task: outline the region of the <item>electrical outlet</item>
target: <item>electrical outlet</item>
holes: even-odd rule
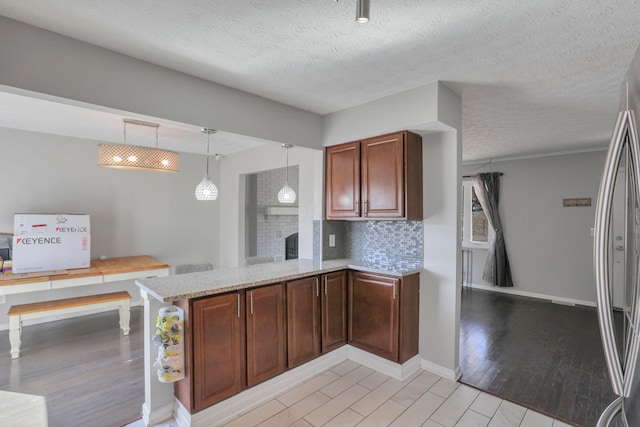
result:
[[[330,234],[329,237],[329,247],[335,247],[335,236],[334,234]]]
[[[0,295],[0,304],[5,304],[6,302],[6,296],[4,295]]]

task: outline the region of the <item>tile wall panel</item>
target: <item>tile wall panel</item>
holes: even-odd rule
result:
[[[286,167],[257,173],[257,256],[271,256],[277,261],[285,259],[285,240],[287,236],[298,232],[298,215],[265,215],[265,207],[281,206],[298,207],[298,198],[295,203],[290,205],[280,204],[277,199],[277,194],[284,184],[286,179]],[[291,166],[289,170],[289,184],[298,195],[298,180],[299,166]]]

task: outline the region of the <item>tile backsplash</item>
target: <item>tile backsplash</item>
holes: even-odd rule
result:
[[[413,268],[418,267],[422,264],[423,252],[423,221],[330,221],[324,220],[322,224],[322,251],[323,259],[350,258],[382,266],[392,264],[402,267]],[[329,234],[335,235],[336,247],[329,247]]]

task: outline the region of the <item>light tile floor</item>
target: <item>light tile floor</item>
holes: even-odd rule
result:
[[[293,426],[302,427],[392,426],[397,427],[419,426],[439,427],[569,427],[569,425],[541,414],[459,383],[448,380],[426,371],[419,371],[405,381],[396,380],[352,361],[346,361],[316,376],[273,399],[229,421],[224,427],[270,426],[275,427]]]

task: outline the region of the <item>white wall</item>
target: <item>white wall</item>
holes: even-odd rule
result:
[[[438,81],[405,92],[325,116],[324,142],[325,146],[405,129],[412,130],[423,136],[424,256],[420,279],[420,356],[422,366],[450,378],[457,378],[460,372],[458,350],[460,300],[459,295],[460,235],[459,206],[460,200],[461,136],[461,98]]]
[[[19,93],[30,91],[29,96],[42,97],[46,95],[63,98],[58,100],[76,105],[79,100],[84,106],[102,110],[129,112],[200,126],[204,126],[242,135],[321,149],[322,117],[318,115],[156,65],[0,16],[0,90]]]
[[[198,202],[194,196],[194,189],[203,177],[204,156],[180,154],[180,172],[173,174],[105,169],[97,166],[97,141],[75,139],[44,134],[0,128],[0,177],[2,184],[2,197],[0,203],[0,232],[13,232],[13,213],[85,213],[91,215],[91,258],[137,255],[149,255],[170,264],[177,264],[203,261],[216,263],[218,258],[218,202]],[[7,323],[4,315],[11,304],[124,289],[129,290],[135,300],[139,299],[139,289],[131,281],[126,283],[71,288],[60,290],[7,296],[7,304],[0,306],[0,324]],[[218,170],[212,161],[213,168],[212,179],[218,183]]]
[[[220,248],[219,266],[224,267],[235,267],[243,264],[244,259],[245,231],[244,220],[245,186],[244,179],[246,175],[259,172],[284,167],[286,151],[277,144],[263,146],[228,156],[220,161],[220,192],[219,196],[221,217],[219,234]],[[317,192],[322,191],[322,183],[317,180],[318,155],[322,155],[320,151],[299,147],[294,147],[289,150],[289,165],[299,165],[299,182],[298,201],[299,209],[298,222],[299,244],[299,258],[313,259],[313,229],[314,209],[316,208]]]
[[[505,173],[501,178],[500,210],[515,287],[508,290],[561,300],[565,299],[578,303],[595,303],[595,288],[593,276],[592,249],[593,242],[590,231],[594,223],[596,199],[606,151],[492,162],[491,169]],[[488,285],[482,278],[482,271],[486,257],[486,250],[476,249],[473,253],[472,283],[483,285]],[[592,207],[563,207],[563,198],[587,198],[592,198]],[[464,169],[465,174],[489,171],[488,167],[478,169],[478,165],[467,165]]]
[[[323,146],[329,146],[364,138],[402,130],[421,130],[424,123],[435,123],[438,119],[438,93],[442,83],[435,82],[365,104],[333,113],[324,116]]]

